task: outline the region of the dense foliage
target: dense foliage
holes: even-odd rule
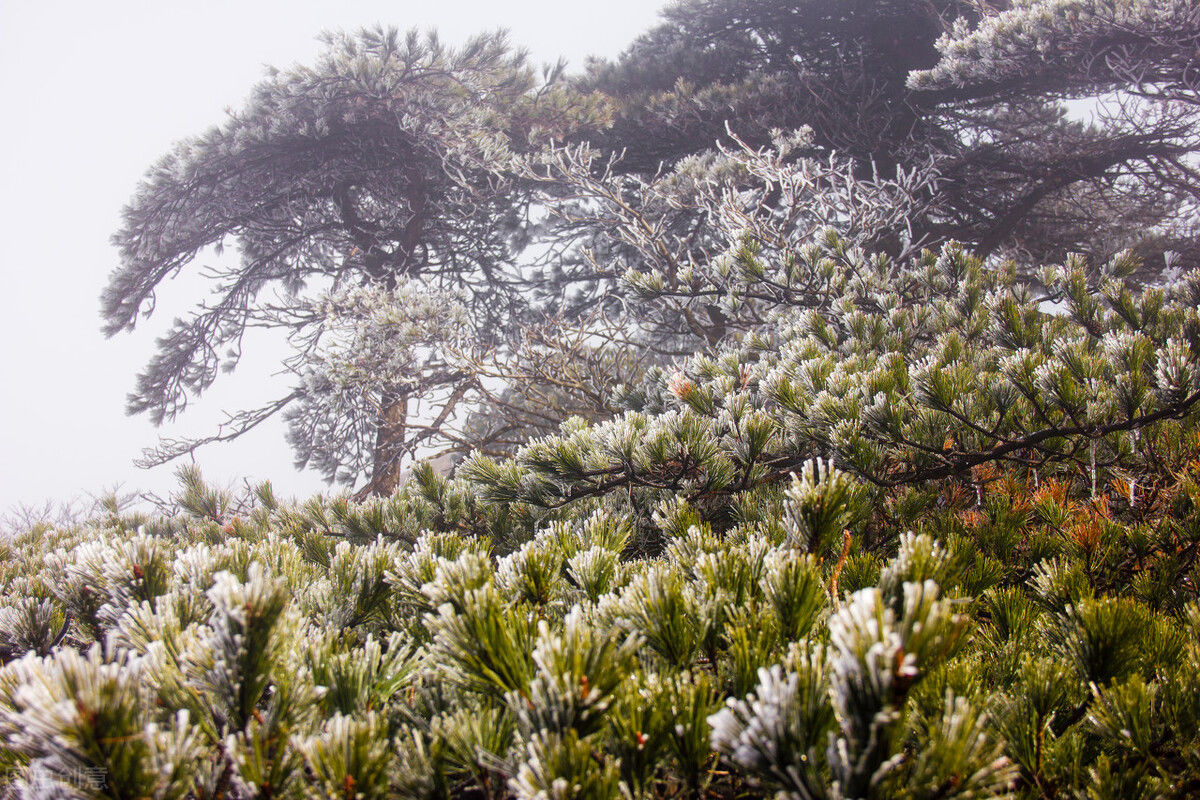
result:
[[[500,462],[477,456],[449,480],[424,467],[398,493],[359,504],[340,497],[281,505],[266,485],[243,511],[187,469],[177,517],[111,514],[84,527],[33,531],[5,543],[0,722],[7,789],[17,797],[789,797],[1185,797],[1200,788],[1200,568],[1200,430],[1194,406],[1200,383],[1200,274],[1161,289],[1138,289],[1132,255],[1097,271],[1077,259],[1047,273],[1044,293],[952,246],[898,265],[828,234],[782,266],[764,266],[748,249],[734,265],[745,286],[778,292],[801,282],[824,302],[777,307],[773,338],[746,339],[713,357],[699,356],[628,396],[629,410],[612,423],[573,422]]]
[[[243,259],[218,280],[218,299],[171,329],[131,402],[162,421],[206,387],[249,327],[284,327],[297,345],[295,390],[278,404],[233,418],[230,437],[286,406],[299,459],[348,485],[367,475],[366,493],[281,503],[267,483],[239,500],[184,467],[175,511],[151,515],[109,506],[87,524],[40,526],[0,542],[0,776],[4,797],[214,800],[262,798],[786,798],[1156,798],[1200,795],[1200,276],[1186,242],[1195,202],[1196,11],[1193,3],[1089,0],[885,2],[687,0],[616,62],[541,84],[498,36],[456,50],[383,31],[333,39],[320,65],[271,75],[240,114],[159,164],[129,207],[105,307],[111,330],[132,326],[161,281],[228,237]],[[447,443],[472,452],[449,477],[422,464],[401,484],[401,466],[422,448]],[[1095,121],[1072,118],[1068,102],[1096,102]]]

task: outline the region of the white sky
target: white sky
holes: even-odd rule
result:
[[[98,296],[117,258],[107,239],[118,226],[119,212],[144,170],[176,141],[220,122],[226,106],[238,107],[265,67],[312,60],[320,48],[314,37],[321,29],[355,29],[378,22],[403,29],[436,27],[449,44],[483,30],[503,27],[541,63],[565,57],[577,68],[588,54],[613,56],[654,21],[659,1],[635,0],[577,3],[548,0],[443,0],[436,2],[349,0],[210,0],[186,3],[175,0],[0,0],[0,355],[0,514],[17,504],[76,497],[114,486],[165,493],[174,489],[173,466],[138,471],[130,462],[159,435],[144,417],[125,417],[124,398],[153,349],[154,332],[188,307],[188,293],[204,287],[194,280],[167,294],[154,323],[107,341],[99,332]],[[231,444],[210,446],[195,459],[211,479],[270,478],[282,495],[303,495],[325,486],[314,473],[297,474],[278,423]],[[272,396],[270,359],[256,359],[249,347],[239,371],[219,380],[214,392],[172,432],[204,433],[228,410]]]

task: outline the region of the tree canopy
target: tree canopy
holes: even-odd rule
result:
[[[775,323],[778,307],[818,308],[829,296],[799,265],[800,246],[832,227],[853,246],[903,262],[955,240],[982,258],[1011,259],[1021,282],[1038,284],[1040,266],[1083,252],[1098,266],[1133,248],[1146,278],[1195,258],[1196,168],[1195,42],[1200,22],[1189,3],[1055,1],[1007,3],[688,0],[667,7],[661,22],[613,62],[592,62],[581,76],[552,71],[542,83],[499,34],[481,37],[455,51],[430,38],[381,30],[331,37],[319,63],[271,74],[226,124],[176,150],[148,174],[116,238],[123,258],[104,295],[109,333],[136,325],[162,282],[229,240],[241,261],[214,268],[214,297],[173,325],[139,379],[128,408],[168,422],[236,360],[249,327],[282,328],[295,348],[293,391],[264,408],[241,411],[207,441],[231,438],[285,408],[298,461],[349,483],[366,474],[368,492],[394,488],[402,463],[435,442],[458,450],[511,448],[578,413],[595,420],[620,413],[624,388],[606,386],[600,365],[622,365],[615,378],[636,393],[648,369],[704,348],[714,351]],[[167,440],[153,457],[166,460],[199,444]],[[754,268],[765,275],[743,282],[739,271]]]
[[[408,396],[455,384],[454,371],[431,365],[371,386],[373,414],[333,441],[320,441],[331,429],[311,418],[347,412],[346,407],[324,410],[305,358],[321,342],[327,324],[320,294],[370,286],[389,294],[407,280],[453,295],[471,312],[459,334],[489,344],[501,341],[531,303],[512,261],[528,197],[501,169],[509,153],[527,146],[538,125],[553,127],[562,112],[535,91],[534,73],[499,33],[480,37],[455,50],[434,37],[376,30],[326,37],[327,50],[317,64],[271,73],[254,91],[246,106],[203,136],[184,142],[152,168],[125,211],[123,227],[115,238],[122,259],[102,296],[107,333],[131,328],[154,308],[155,293],[164,280],[208,260],[207,249],[235,245],[238,259],[207,268],[214,296],[172,325],[130,396],[129,411],[148,413],[157,424],[172,419],[224,369],[236,366],[243,337],[251,327],[276,327],[285,330],[298,351],[290,365],[299,375],[295,390],[265,408],[239,413],[214,439],[233,437],[296,400],[308,401],[291,432],[301,464],[320,447],[326,455],[314,461],[332,478],[342,468],[355,475],[366,467],[374,479],[393,486],[401,458],[411,447],[404,434]],[[168,442],[154,458],[169,458],[196,445]],[[343,463],[328,461],[339,442],[347,452]]]
[[[1178,221],[1192,218],[1198,184],[1189,154],[1196,152],[1194,45],[1199,27],[1193,4],[1185,2],[892,2],[828,0],[688,0],[668,7],[662,24],[643,36],[618,61],[595,63],[581,83],[608,93],[618,103],[613,127],[592,139],[599,147],[624,154],[625,169],[646,173],[729,139],[725,128],[756,148],[770,143],[771,129],[811,128],[816,152],[848,158],[861,178],[927,168],[938,172],[937,213],[917,222],[930,241],[960,240],[980,253],[1017,252],[1034,262],[1060,259],[1069,251],[1085,251],[1104,260],[1121,249],[1150,240],[1146,253],[1192,249],[1194,238]]]

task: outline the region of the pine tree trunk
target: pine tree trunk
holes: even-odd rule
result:
[[[391,386],[384,389],[381,402],[381,415],[374,448],[372,475],[370,480],[355,496],[357,500],[371,496],[388,496],[398,487],[402,473],[402,461],[408,406],[408,396],[397,387]]]

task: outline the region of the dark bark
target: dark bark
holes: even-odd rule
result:
[[[388,496],[400,485],[407,427],[408,405],[408,395],[402,387],[392,386],[383,391],[380,414],[373,455],[373,466],[370,481],[354,496],[360,500],[372,496]]]

